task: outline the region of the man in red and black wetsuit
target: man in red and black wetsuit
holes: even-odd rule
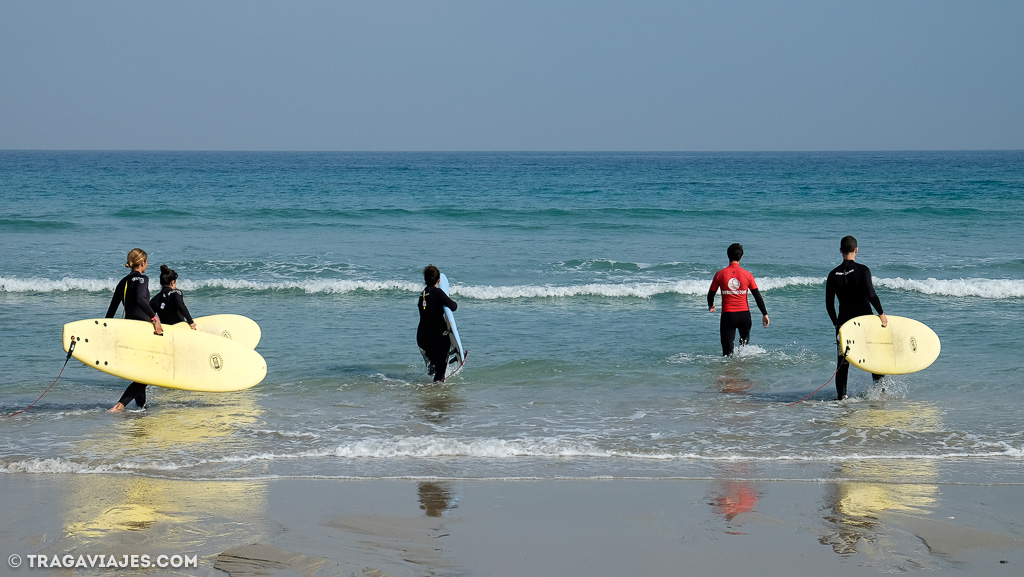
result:
[[[733,353],[736,329],[740,330],[740,346],[748,344],[752,323],[747,297],[748,293],[752,294],[763,317],[762,322],[764,327],[769,327],[769,320],[764,302],[752,274],[739,266],[743,253],[742,244],[734,243],[728,247],[727,254],[730,261],[729,266],[717,272],[712,281],[708,295],[709,312],[717,312],[713,301],[720,287],[722,291],[722,312],[720,324],[720,331],[723,356],[728,356]]]

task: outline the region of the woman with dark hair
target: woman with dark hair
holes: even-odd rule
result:
[[[161,273],[160,277],[161,287],[160,293],[151,300],[150,304],[160,318],[161,322],[168,324],[174,324],[185,321],[193,331],[197,329],[195,323],[183,301],[183,293],[177,288],[176,281],[178,277],[177,273],[166,265],[161,265]]]

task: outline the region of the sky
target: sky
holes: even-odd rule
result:
[[[619,151],[1024,149],[1024,0],[699,1],[673,0],[543,0],[115,1],[0,0],[0,149],[423,151],[528,150]]]

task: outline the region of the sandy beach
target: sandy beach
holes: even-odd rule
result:
[[[9,567],[16,555],[21,564],[14,574],[69,574],[68,563],[106,562],[106,568],[77,569],[74,574],[245,576],[390,576],[453,575],[481,576],[760,575],[860,575],[921,572],[931,575],[1019,575],[1024,562],[1024,514],[1018,486],[938,485],[773,481],[736,478],[725,480],[555,480],[533,481],[284,479],[252,481],[179,481],[127,475],[8,475],[0,476],[5,506],[0,548]],[[194,557],[194,567],[155,566],[158,559],[165,565]],[[139,555],[135,568],[125,555]],[[110,567],[127,559],[128,567]]]

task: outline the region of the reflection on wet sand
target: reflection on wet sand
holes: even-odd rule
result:
[[[76,475],[69,481],[65,503],[64,538],[55,545],[61,550],[96,549],[113,555],[132,552],[197,554],[216,544],[223,546],[260,540],[267,537],[268,530],[265,518],[267,488],[265,482],[192,481],[160,479],[131,475]]]
[[[718,467],[715,486],[711,494],[709,503],[717,513],[725,518],[727,527],[725,532],[731,534],[743,534],[735,529],[742,524],[742,518],[736,519],[742,514],[752,512],[756,506],[759,496],[754,484],[747,479],[752,478],[747,463],[736,463]],[[745,395],[754,384],[750,379],[740,376],[740,370],[732,366],[725,369],[724,373],[716,378],[716,387],[723,394]],[[745,429],[751,417],[747,414],[732,414],[726,417],[729,428]]]
[[[720,488],[713,502],[718,513],[724,516],[727,521],[733,521],[739,514],[753,512],[758,500],[758,494],[752,483],[748,481],[732,480],[719,481]]]
[[[421,391],[420,413],[419,417],[429,424],[442,425],[450,420],[452,414],[464,400],[455,394],[453,387],[441,384],[424,387]],[[449,482],[425,481],[418,484],[418,497],[421,509],[430,517],[441,517],[449,510],[455,507],[456,498]]]
[[[202,550],[214,543],[248,542],[265,537],[268,530],[266,519],[266,482],[210,481],[158,478],[132,473],[128,474],[77,474],[69,477],[64,498],[64,538],[57,544],[62,550],[100,547],[112,553],[171,551],[177,553]],[[127,415],[104,432],[80,441],[81,454],[104,456],[119,463],[137,462],[140,470],[158,472],[163,468],[173,471],[182,468],[179,456],[182,449],[231,443],[235,428],[241,424],[249,425],[258,420],[260,411],[249,396],[234,396],[207,405],[165,406]],[[161,457],[177,464],[162,464]]]
[[[418,508],[426,514],[415,511],[405,499],[393,500],[387,511],[366,511],[364,506],[347,507],[347,512],[318,520],[318,524],[332,530],[325,536],[331,540],[334,556],[344,562],[359,559],[361,574],[384,577],[391,575],[456,575],[457,562],[450,555],[446,546],[453,520],[444,517],[445,513],[456,507],[457,498],[450,482],[423,481],[417,485]],[[363,489],[357,485],[348,489],[357,493]],[[311,490],[322,490],[325,485],[314,485]],[[365,485],[373,492],[374,483]],[[404,483],[395,486],[409,486]]]
[[[457,507],[456,498],[450,483],[440,482],[420,482],[418,485],[418,494],[420,505],[420,509],[425,511],[426,515],[430,517],[441,517],[449,510]]]
[[[868,458],[845,460],[836,468],[835,477],[842,480],[829,485],[824,496],[826,507],[824,518],[833,530],[819,539],[822,544],[831,546],[836,553],[844,555],[858,552],[861,548],[885,546],[880,540],[884,539],[888,529],[880,519],[882,512],[900,512],[927,515],[938,503],[938,464],[932,459],[906,459]],[[882,438],[890,431],[897,429],[904,432],[937,432],[942,425],[940,410],[932,405],[917,403],[898,410],[881,407],[857,407],[837,422],[837,427],[858,431],[869,438]]]

